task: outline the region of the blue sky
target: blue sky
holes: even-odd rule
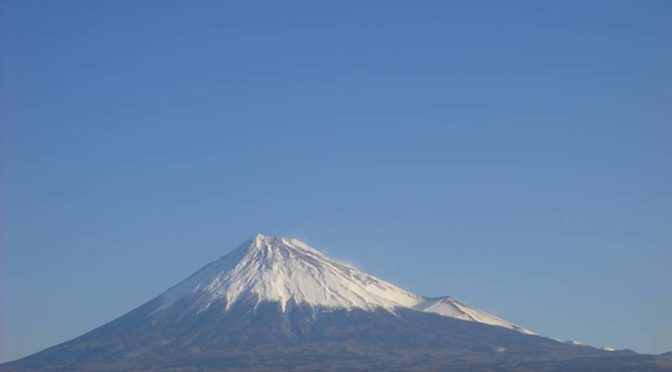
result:
[[[672,350],[672,173],[672,73],[672,3],[667,1],[625,2],[313,2],[58,2],[2,1],[1,10],[0,131],[2,231],[0,237],[0,361],[20,357],[86,332],[136,307],[257,233],[294,236],[394,283],[426,295],[452,295],[547,336],[654,353]]]

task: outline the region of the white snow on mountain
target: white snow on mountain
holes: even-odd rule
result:
[[[409,308],[464,320],[499,326],[529,334],[532,332],[490,314],[461,303],[450,297],[426,298],[403,289],[351,266],[332,259],[297,239],[271,237],[258,234],[252,239],[218,260],[206,266],[161,295],[162,306],[156,311],[170,307],[176,301],[186,296],[192,296],[194,310],[200,312],[217,303],[224,303],[227,308],[240,301],[252,302],[258,304],[266,301],[279,303],[284,311],[290,301],[327,309],[343,308],[372,310],[381,308],[393,311],[396,307]]]
[[[449,297],[429,298],[425,301],[414,306],[415,309],[464,320],[498,326],[514,330],[528,334],[534,334],[533,332],[486,312],[472,307],[462,303],[453,298]]]
[[[284,309],[289,300],[329,308],[360,308],[367,309],[384,308],[391,309],[399,306],[410,307],[421,301],[421,297],[363,272],[351,266],[333,260],[299,240],[288,238],[277,238],[257,235],[251,242],[240,247],[219,260],[212,263],[169,290],[163,295],[165,307],[186,294],[195,295],[201,311],[217,300],[225,300],[228,307],[240,300],[269,301],[279,302]]]

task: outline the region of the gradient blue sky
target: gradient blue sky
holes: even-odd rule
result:
[[[392,282],[425,295],[452,295],[548,336],[652,353],[672,350],[672,73],[672,1],[488,2],[154,2],[18,1],[1,2],[2,237],[0,255],[0,360],[13,359],[77,336],[134,308],[257,233],[294,236]]]

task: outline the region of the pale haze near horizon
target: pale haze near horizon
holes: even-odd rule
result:
[[[399,286],[427,296],[450,295],[546,336],[650,353],[672,351],[672,198],[671,193],[672,87],[672,4],[668,2],[458,3],[283,3],[246,4],[141,2],[120,3],[4,1],[0,6],[0,120],[1,200],[0,269],[0,361],[11,360],[70,339],[114,319],[150,299],[259,232],[270,235],[293,236]]]

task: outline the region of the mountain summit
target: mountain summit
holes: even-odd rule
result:
[[[288,306],[299,304],[324,309],[350,309],[355,308],[367,310],[381,309],[410,308],[465,320],[499,326],[527,333],[531,332],[493,315],[461,303],[449,297],[428,298],[412,293],[349,265],[334,260],[300,240],[292,238],[272,237],[258,234],[250,240],[220,259],[203,268],[159,297],[161,301],[160,309],[166,309],[185,296],[191,296],[192,310],[201,312],[216,304],[227,309],[239,301],[257,306],[264,302],[278,303],[284,312]]]
[[[16,361],[0,365],[0,371],[84,370],[89,371],[162,370],[176,371],[227,370],[380,370],[511,371],[561,370],[572,371],[671,371],[672,363],[669,358],[615,351],[610,352],[582,345],[574,345],[535,335],[523,328],[449,297],[428,298],[411,292],[331,258],[297,239],[272,237],[259,234],[221,258],[209,264],[155,298],[119,318],[76,338]]]
[[[289,303],[304,304],[326,308],[355,308],[368,309],[383,308],[392,309],[399,306],[411,307],[422,301],[422,297],[411,293],[348,265],[336,261],[297,239],[272,237],[257,234],[254,238],[220,259],[208,265],[161,296],[163,308],[168,307],[175,301],[187,295],[193,296],[196,310],[201,311],[218,302],[222,303],[227,308],[240,301],[251,302],[257,305],[262,302],[278,302],[284,311]]]

